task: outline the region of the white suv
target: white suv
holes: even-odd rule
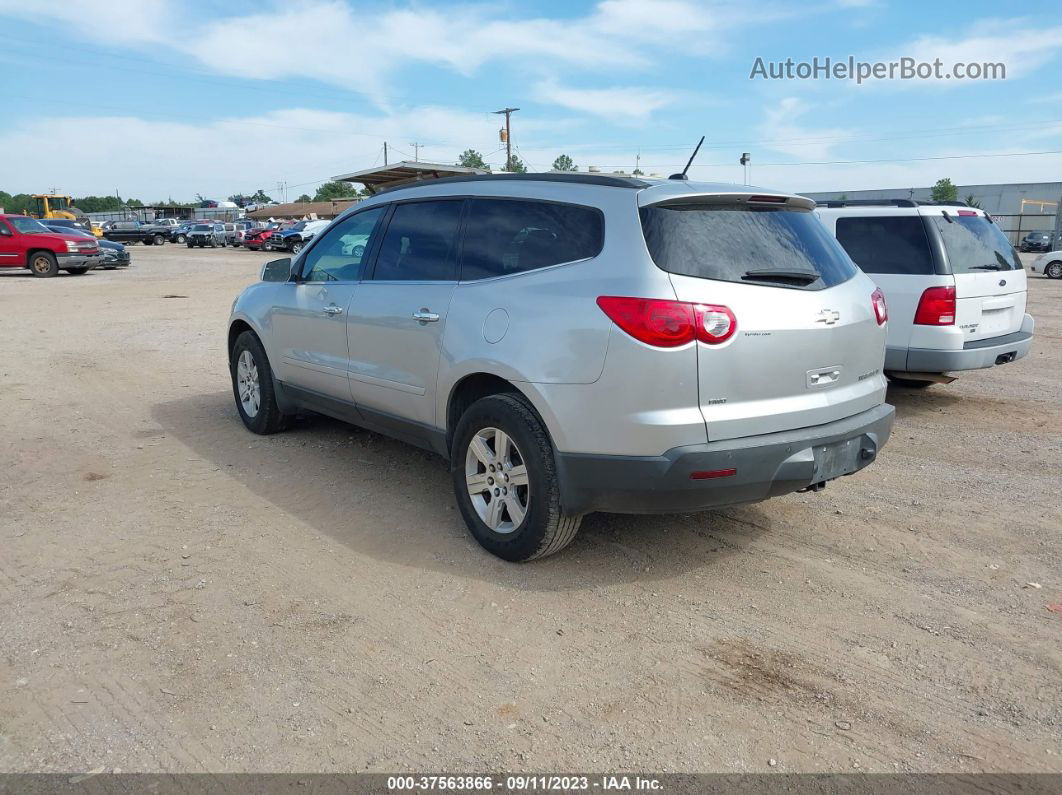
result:
[[[1030,350],[1035,320],[1025,312],[1027,295],[1026,275],[1015,249],[986,213],[960,202],[920,203],[905,199],[824,202],[815,211],[861,269],[884,291],[889,309],[885,370],[894,382],[918,388],[951,381],[946,372],[986,368],[1023,358]]]

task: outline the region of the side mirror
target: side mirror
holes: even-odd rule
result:
[[[261,276],[261,280],[267,282],[283,282],[288,281],[291,275],[292,262],[291,258],[282,258],[265,263],[262,269]]]

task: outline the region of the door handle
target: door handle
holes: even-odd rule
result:
[[[412,317],[422,324],[430,322],[437,322],[440,318],[439,314],[431,312],[426,308],[422,308],[421,310],[412,314]]]
[[[332,315],[336,315],[340,314],[344,311],[343,308],[333,304],[323,307],[323,312]]]

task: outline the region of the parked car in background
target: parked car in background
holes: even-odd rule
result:
[[[954,380],[945,373],[986,368],[1015,361],[1029,353],[1035,322],[1026,311],[1027,277],[1015,248],[987,214],[962,202],[924,203],[900,199],[888,200],[827,201],[815,210],[858,266],[872,278],[884,292],[891,310],[884,370],[894,382],[918,388]]]
[[[131,261],[130,254],[124,245],[105,239],[96,239],[92,232],[79,228],[71,228],[57,222],[61,219],[47,219],[40,222],[52,231],[64,234],[70,234],[95,240],[100,249],[100,261],[97,267],[107,269],[112,269],[129,266]]]
[[[287,251],[293,254],[299,253],[306,244],[312,239],[315,234],[328,226],[331,221],[323,220],[314,220],[310,221],[300,221],[284,229],[275,231],[269,239],[269,244],[272,250]]]
[[[28,268],[35,277],[55,277],[61,269],[73,275],[82,275],[98,265],[101,259],[99,245],[94,237],[89,238],[70,232],[53,231],[37,220],[24,215],[0,214],[0,268]]]
[[[197,222],[191,220],[184,221],[171,229],[169,236],[169,242],[181,244],[186,242],[188,230]]]
[[[77,220],[64,219],[60,218],[50,218],[46,219],[37,219],[55,231],[64,230],[74,230],[88,232],[94,237],[96,237],[92,230],[91,225]]]
[[[476,176],[397,188],[366,199],[316,236],[298,256],[266,263],[262,280],[239,295],[229,321],[228,352],[236,408],[248,430],[262,434],[280,431],[299,409],[313,410],[413,442],[448,457],[456,502],[472,535],[488,552],[520,562],[558,552],[573,539],[585,512],[649,513],[695,511],[822,487],[873,462],[890,435],[894,416],[882,371],[887,315],[881,290],[857,268],[812,213],[811,199],[739,186],[573,174]]]
[[[162,245],[170,239],[170,228],[153,224],[145,224],[138,221],[115,221],[108,224],[104,229],[104,238],[117,242],[126,243],[142,243],[146,245]]]
[[[262,229],[250,230],[244,237],[243,245],[250,250],[262,250],[269,251],[271,248],[269,240],[275,230],[271,227],[267,227]]]
[[[256,228],[254,223],[249,221],[239,221],[235,223],[235,231],[234,238],[232,242],[233,246],[237,247],[241,246],[248,231]]]
[[[187,234],[186,241],[187,248],[198,247],[224,247],[226,243],[226,234],[224,225],[220,223],[210,223],[204,222],[193,225]]]
[[[230,222],[226,222],[221,225],[224,227],[226,245],[235,245],[237,233],[236,232],[237,228],[235,223]]]
[[[1030,266],[1030,271],[1034,273],[1041,273],[1051,279],[1062,279],[1062,250],[1056,250],[1047,252],[1036,258]]]
[[[1051,249],[1052,235],[1050,232],[1037,231],[1026,234],[1019,243],[1019,250],[1022,252],[1048,251]]]

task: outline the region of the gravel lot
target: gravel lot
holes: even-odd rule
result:
[[[132,269],[39,281],[22,272],[0,272],[0,462],[0,771],[397,771],[1062,771],[1062,616],[1045,607],[1062,601],[1060,465],[1062,461],[1062,283],[1030,275],[1030,309],[1038,321],[1036,344],[1027,359],[924,391],[890,390],[899,415],[892,441],[874,466],[823,491],[705,514],[664,517],[590,516],[566,553],[528,566],[509,565],[487,555],[464,533],[441,458],[322,417],[268,439],[246,433],[233,407],[223,348],[228,305],[269,254],[134,246]]]

